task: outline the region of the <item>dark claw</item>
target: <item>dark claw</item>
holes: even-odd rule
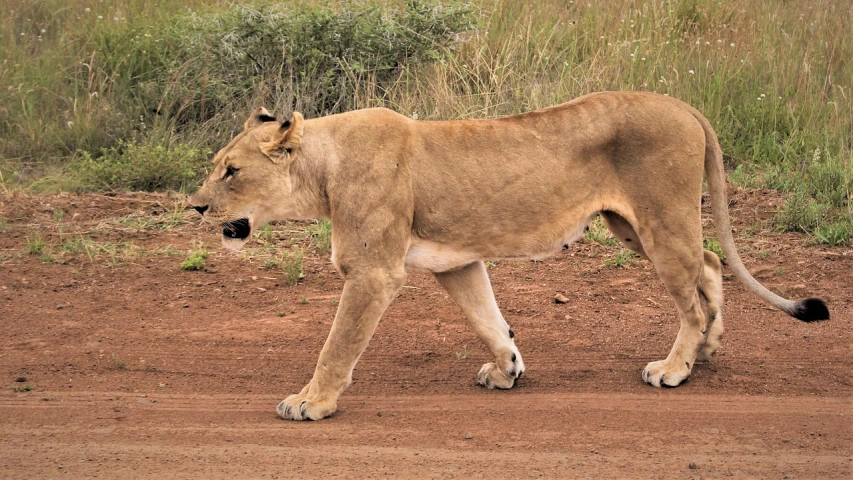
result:
[[[510,329],[509,332],[509,336],[510,338],[514,338],[515,335],[512,329]]]
[[[285,417],[291,417],[291,407],[290,405],[286,405],[284,413],[285,413]]]
[[[300,413],[303,418],[306,416],[306,409],[307,401],[303,401],[300,405]]]
[[[511,357],[511,361],[514,363],[516,361],[516,357],[517,358],[515,353],[513,353]]]

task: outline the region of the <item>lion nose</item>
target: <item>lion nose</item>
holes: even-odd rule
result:
[[[209,207],[210,206],[193,206],[194,209],[198,211],[201,215],[204,215],[205,211],[207,211]]]

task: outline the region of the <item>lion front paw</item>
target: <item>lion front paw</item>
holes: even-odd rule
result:
[[[642,377],[645,382],[656,387],[673,387],[677,386],[685,380],[691,373],[691,368],[690,364],[686,362],[673,365],[666,360],[649,363],[644,369],[642,373]]]
[[[332,401],[321,401],[309,399],[307,395],[301,394],[296,394],[288,397],[279,404],[277,408],[277,413],[281,418],[289,420],[319,420],[333,414],[336,410],[336,402]]]
[[[477,376],[477,382],[487,388],[508,389],[512,388],[523,373],[523,364],[517,368],[511,368],[509,372],[505,372],[496,365],[493,361],[484,365],[480,370]]]

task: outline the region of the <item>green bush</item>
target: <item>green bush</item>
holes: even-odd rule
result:
[[[778,211],[773,223],[779,231],[787,231],[811,233],[826,220],[829,212],[829,206],[818,202],[805,193],[800,191],[793,194],[786,200],[784,206]]]
[[[187,271],[195,271],[202,270],[205,266],[205,260],[209,254],[205,248],[200,248],[189,255],[180,265],[180,269]]]
[[[78,175],[81,188],[97,190],[112,190],[121,189],[150,191],[171,189],[184,191],[194,188],[199,183],[205,168],[210,164],[210,151],[179,144],[172,148],[162,145],[142,145],[131,143],[122,143],[118,146],[100,150],[96,155],[86,151],[82,152],[81,157],[71,168]]]
[[[303,112],[311,116],[338,112],[352,108],[352,97],[359,83],[370,80],[381,88],[394,80],[403,65],[445,58],[457,40],[458,34],[473,27],[472,9],[466,5],[423,0],[407,0],[403,8],[394,9],[376,2],[346,1],[337,7],[321,6],[264,5],[256,8],[245,4],[237,4],[224,11],[191,17],[188,23],[179,25],[184,58],[198,60],[183,64],[188,70],[180,76],[202,84],[187,82],[179,98],[183,98],[181,105],[192,104],[184,113],[196,121],[210,118],[219,109],[242,105],[258,95],[259,90],[270,89],[295,96]]]
[[[66,174],[69,160],[83,158],[72,167],[84,167],[84,182],[78,187],[89,189],[119,188],[136,189],[178,188],[189,175],[168,173],[162,181],[158,171],[138,180],[111,167],[129,145],[154,145],[141,152],[150,158],[155,153],[195,156],[189,151],[150,151],[158,145],[182,143],[209,148],[220,147],[240,126],[245,113],[260,102],[287,112],[297,106],[310,117],[355,108],[355,91],[370,88],[380,91],[394,81],[404,67],[446,57],[458,40],[458,34],[474,25],[473,9],[467,5],[430,0],[391,2],[380,0],[297,2],[259,6],[236,4],[224,9],[200,0],[155,5],[139,0],[127,0],[118,6],[108,2],[72,4],[59,0],[9,0],[0,10],[0,167],[21,183],[58,173]],[[36,189],[69,189],[67,181],[38,182]],[[119,164],[133,163],[121,158]]]

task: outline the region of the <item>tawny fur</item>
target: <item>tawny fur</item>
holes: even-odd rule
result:
[[[245,129],[215,156],[213,172],[190,201],[215,225],[247,217],[252,229],[272,220],[324,217],[332,220],[332,261],[346,281],[336,317],[310,384],[278,405],[278,413],[285,419],[318,419],[333,414],[339,394],[349,385],[353,368],[372,335],[380,317],[412,269],[430,270],[459,306],[496,358],[481,369],[477,381],[490,388],[511,388],[525,369],[510,329],[498,309],[482,260],[500,258],[539,258],[556,252],[581,236],[585,225],[598,213],[622,243],[653,263],[675,302],[682,325],[668,358],[645,366],[642,379],[655,386],[676,386],[688,376],[697,360],[708,360],[717,349],[722,331],[722,284],[719,258],[702,248],[700,207],[703,173],[707,173],[715,220],[723,248],[737,277],[768,302],[790,313],[799,306],[768,291],[750,276],[737,255],[729,226],[721,154],[715,133],[699,112],[678,100],[649,93],[596,93],[544,110],[492,120],[417,122],[386,109],[367,109],[305,121],[298,113],[282,124],[271,120],[268,111],[259,108],[246,120]],[[228,248],[240,248],[247,238],[222,238]]]

